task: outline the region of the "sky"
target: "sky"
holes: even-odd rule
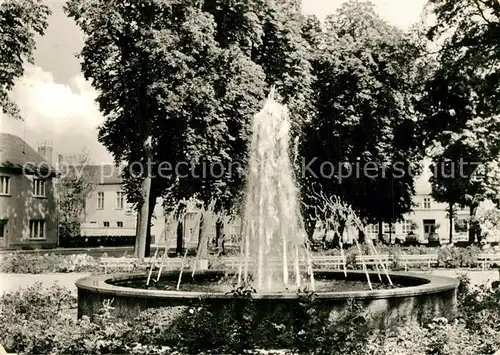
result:
[[[104,120],[95,102],[97,94],[88,81],[85,80],[80,70],[79,60],[76,56],[85,41],[83,35],[72,19],[67,18],[63,11],[64,1],[54,0],[46,0],[52,12],[45,36],[37,38],[34,65],[26,65],[26,71],[23,77],[18,80],[10,96],[18,104],[25,121],[21,122],[0,113],[0,132],[15,134],[26,140],[35,150],[41,141],[51,141],[55,152],[66,155],[75,154],[87,149],[94,164],[112,162],[112,157],[97,140],[97,128]],[[404,29],[419,21],[426,0],[372,0],[378,13],[391,24]],[[314,14],[321,19],[334,12],[345,0],[303,0],[303,11],[308,14]]]

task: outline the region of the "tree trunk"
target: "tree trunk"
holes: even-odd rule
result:
[[[379,220],[378,223],[378,238],[381,243],[385,244],[385,242],[383,238],[383,224],[382,220]]]
[[[222,241],[224,237],[223,233],[224,229],[224,225],[223,221],[220,217],[216,222],[216,233],[215,242],[217,250],[218,255],[219,255],[223,254]]]
[[[392,229],[393,225],[391,221],[389,225],[390,228],[389,233],[389,239],[388,244],[391,245],[392,241]]]
[[[453,231],[454,227],[453,223],[454,211],[454,205],[455,204],[451,203],[449,205],[449,243],[452,244],[453,244]]]
[[[149,202],[148,218],[147,223],[146,245],[145,246],[145,257],[149,257],[151,254],[151,246],[152,238],[151,234],[152,218],[156,204],[157,200],[156,194],[155,194],[153,189],[150,190],[152,190],[150,195]]]
[[[360,230],[358,232],[358,242],[362,244],[365,243],[365,235],[364,231]]]
[[[151,186],[151,150],[147,147],[145,147],[146,174],[145,178],[142,183],[141,189],[142,201],[140,209],[141,213],[140,212],[141,217],[140,219],[138,241],[138,246],[135,257],[140,259],[142,261],[146,255],[147,234],[149,217],[149,206]]]
[[[139,236],[140,232],[139,230],[141,217],[140,216],[140,208],[137,212],[136,219],[136,227],[134,251],[134,257],[138,257],[139,239],[140,239]]]
[[[183,236],[184,222],[183,220],[179,220],[177,227],[177,235],[176,250],[176,254],[179,256],[183,255]]]
[[[470,206],[470,217],[471,219],[469,225],[469,244],[471,244],[475,243],[476,239],[477,226],[477,222],[474,219],[477,210],[477,206],[478,205],[474,204]]]
[[[346,228],[346,221],[340,221],[339,226],[337,233],[335,233],[334,238],[334,239],[332,242],[332,247],[335,248],[340,246],[340,241],[344,242],[343,241],[343,235]]]
[[[204,220],[203,215],[200,215],[199,229],[198,232],[198,239],[197,248],[199,252],[200,250],[200,255],[197,256],[201,259],[202,259],[207,257],[208,241],[209,240],[203,241],[204,233]],[[202,242],[206,244],[202,246]]]

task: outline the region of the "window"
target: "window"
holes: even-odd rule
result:
[[[38,197],[45,197],[45,180],[37,179],[35,178],[33,181],[33,186],[32,184],[33,192],[33,196]]]
[[[431,207],[431,199],[430,197],[426,197],[424,198],[423,207],[425,209],[430,209]]]
[[[8,220],[0,220],[0,238],[4,238],[5,235],[7,230],[7,224]]]
[[[371,224],[366,227],[366,233],[369,234],[378,234],[379,230],[379,225],[377,224]]]
[[[97,209],[103,209],[104,207],[104,192],[98,192],[97,195]]]
[[[119,209],[123,209],[124,203],[124,199],[123,192],[119,191],[118,193],[117,191],[116,208]]]
[[[6,176],[0,176],[0,195],[9,195],[10,191],[10,177]]]
[[[402,223],[402,232],[403,234],[407,234],[411,232],[412,231],[412,227],[413,221],[409,220],[404,220]]]
[[[105,221],[107,222],[103,222],[103,226],[105,227],[109,227],[109,221]]]
[[[386,223],[384,223],[384,227],[383,232],[385,234],[394,234],[395,232],[395,228],[394,224]]]
[[[122,228],[123,226],[123,222],[122,221],[118,221],[117,223],[117,227]]]
[[[94,221],[90,221],[90,224],[96,224],[98,222]]]
[[[30,220],[30,238],[33,239],[44,239],[45,237],[45,221],[43,220]]]

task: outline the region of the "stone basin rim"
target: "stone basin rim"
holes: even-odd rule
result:
[[[221,292],[172,291],[166,290],[156,290],[140,289],[114,285],[108,282],[128,280],[147,277],[147,273],[131,273],[94,275],[79,279],[75,283],[77,288],[90,291],[109,296],[126,296],[131,297],[183,299],[187,300],[210,299],[232,299],[234,296]],[[320,292],[314,294],[320,299],[369,299],[396,298],[439,293],[445,291],[458,289],[459,279],[444,276],[415,274],[404,272],[389,272],[389,277],[401,278],[424,283],[414,286],[405,286],[393,289],[329,292]],[[257,292],[251,296],[255,299],[298,299],[299,295],[294,292]],[[334,276],[343,275],[343,271],[321,270],[314,270],[315,274],[330,274]],[[217,275],[225,272],[224,270],[208,270],[199,272]],[[378,273],[368,272],[373,283],[378,283]],[[178,275],[179,271],[165,271],[163,275]],[[364,271],[349,270],[347,274],[364,274]],[[191,272],[186,270],[185,275]]]

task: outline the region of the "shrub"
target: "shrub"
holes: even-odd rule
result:
[[[3,295],[0,300],[0,319],[0,342],[8,352],[21,352],[44,353],[40,347],[50,347],[52,342],[56,341],[55,337],[65,329],[71,329],[71,311],[75,308],[76,298],[70,291],[56,284],[48,289],[43,289],[41,283],[36,283],[35,285],[15,292]]]
[[[478,256],[481,252],[480,248],[473,246],[469,246],[465,248],[462,248],[450,246],[444,246],[438,249],[438,260],[439,266],[448,268],[467,267],[478,267]]]
[[[210,307],[202,301],[189,307],[147,309],[130,322],[120,322],[112,317],[113,302],[105,302],[92,323],[87,316],[77,321],[74,312],[76,299],[72,293],[57,285],[44,289],[39,284],[0,297],[0,342],[8,352],[39,354],[166,354],[234,354],[251,353],[258,348],[269,348],[271,344],[292,350],[294,354],[329,354],[381,355],[389,354],[414,355],[491,355],[500,349],[500,289],[487,287],[472,288],[467,278],[462,278],[458,292],[458,319],[452,323],[441,317],[423,325],[414,323],[390,330],[371,331],[359,305],[351,301],[347,311],[336,315],[331,314],[318,303],[315,294],[305,291],[299,292],[300,302],[292,307],[285,307],[276,311],[266,323],[259,319],[251,294],[255,291],[247,286],[232,291],[234,300],[223,308]],[[294,317],[291,323],[286,321],[291,313]]]
[[[293,328],[292,341],[292,348],[294,353],[303,354],[346,354],[361,355],[365,353],[365,349],[368,337],[371,332],[366,319],[362,314],[362,308],[357,304],[352,301],[346,311],[331,319],[330,312],[325,312],[316,306],[314,294],[306,294],[300,303],[296,317],[298,321],[296,327]]]
[[[39,254],[28,254],[14,253],[0,256],[0,272],[7,273],[21,273],[30,274],[53,273],[88,272],[95,272],[101,269],[98,259],[88,255],[84,254],[63,255],[47,254],[43,255]]]
[[[406,355],[425,355],[429,354],[438,355],[482,355],[493,354],[497,348],[491,346],[486,339],[483,334],[477,333],[467,329],[465,325],[457,321],[449,323],[445,318],[437,318],[425,326],[421,326],[415,323],[402,327],[396,329],[390,332],[379,332],[371,337],[366,348],[366,354],[377,355],[393,354]],[[494,336],[500,337],[500,333],[487,335]]]

